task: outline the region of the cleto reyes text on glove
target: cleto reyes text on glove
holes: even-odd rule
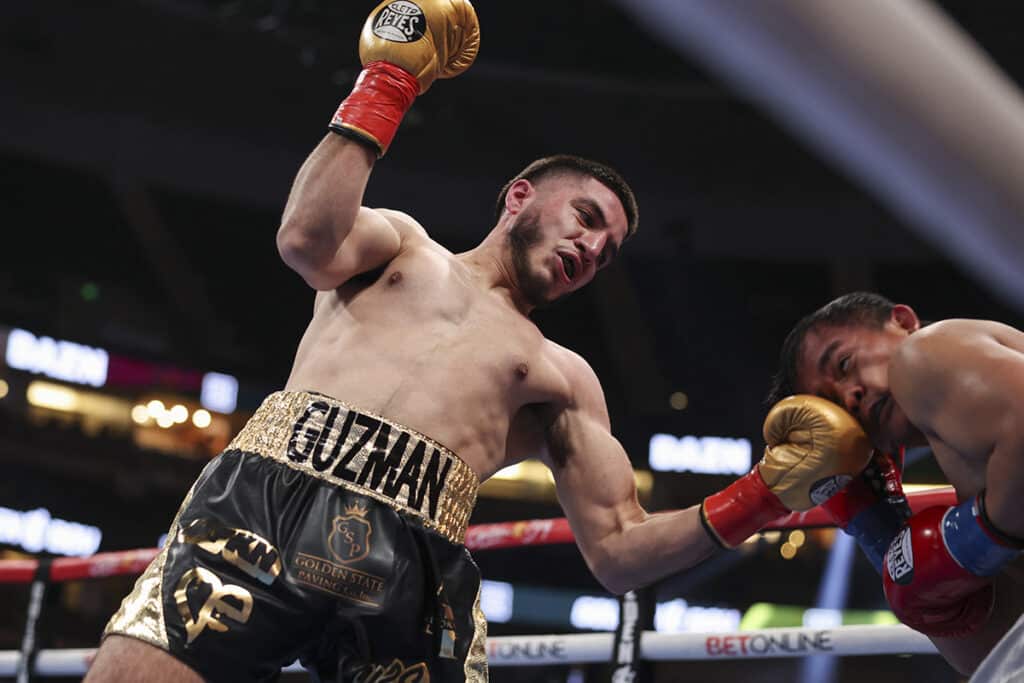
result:
[[[386,0],[373,10],[364,25],[359,40],[359,56],[364,67],[350,95],[341,103],[329,126],[332,131],[366,144],[382,156],[387,150],[403,117],[417,95],[426,92],[436,79],[452,78],[469,68],[477,56],[480,42],[479,24],[473,6],[465,0]]]
[[[1010,537],[994,527],[985,510],[985,490],[957,506],[927,508],[912,516],[889,546],[883,562],[883,585],[890,608],[903,623],[929,636],[956,637],[974,632],[986,622],[994,605],[993,577],[1007,564],[1019,556],[1024,548],[1024,541]]]

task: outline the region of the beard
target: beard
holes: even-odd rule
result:
[[[540,274],[535,272],[530,268],[529,257],[529,250],[541,241],[541,229],[539,223],[538,211],[527,209],[516,218],[509,230],[507,238],[510,249],[513,266],[521,295],[532,307],[539,308],[552,302],[548,297],[549,282]]]

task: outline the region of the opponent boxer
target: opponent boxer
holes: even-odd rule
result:
[[[928,445],[962,502],[956,506],[921,511],[902,525],[892,523],[900,514],[883,512],[871,525],[873,552],[891,608],[903,622],[930,636],[946,659],[963,674],[972,671],[1024,611],[1024,566],[1018,558],[1024,545],[1024,520],[1020,502],[1024,497],[1024,333],[1001,323],[982,320],[947,320],[923,326],[913,310],[871,293],[855,293],[838,298],[799,322],[786,338],[770,402],[797,391],[819,395],[842,405],[855,416],[878,448],[892,453],[902,446]],[[876,551],[883,537],[884,558]]]
[[[141,670],[157,680],[264,680],[297,657],[319,676],[346,680],[486,680],[485,623],[479,610],[479,575],[462,542],[479,481],[524,457],[541,456],[554,471],[558,492],[586,562],[606,587],[618,593],[697,563],[720,546],[733,546],[790,509],[807,509],[834,488],[834,480],[861,470],[871,449],[864,434],[844,410],[815,397],[789,399],[770,412],[764,430],[770,446],[759,466],[728,489],[687,510],[649,515],[638,504],[630,460],[612,434],[601,385],[583,358],[545,339],[528,317],[531,310],[584,286],[611,260],[637,225],[637,201],[620,175],[600,164],[570,156],[549,157],[529,165],[500,191],[496,224],[478,247],[458,255],[445,250],[405,213],[360,207],[372,165],[388,148],[405,108],[438,77],[455,75],[473,60],[477,37],[472,8],[463,0],[391,0],[375,10],[362,34],[359,50],[366,69],[332,121],[330,131],[298,173],[277,237],[281,255],[317,292],[312,319],[299,347],[285,390],[269,396],[227,450],[208,465],[181,507],[164,548],[111,621],[88,680],[134,679]]]

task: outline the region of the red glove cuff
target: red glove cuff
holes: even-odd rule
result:
[[[769,489],[756,467],[751,471],[721,491],[705,498],[701,507],[701,520],[705,528],[714,541],[725,548],[734,548],[768,524],[790,512]]]
[[[825,510],[837,527],[844,529],[859,513],[879,502],[879,497],[862,477],[858,476],[838,492],[821,504],[821,508]]]
[[[329,126],[331,130],[369,145],[381,156],[387,151],[401,121],[419,92],[419,83],[415,76],[400,67],[384,61],[375,61],[365,65],[351,93],[340,105]]]
[[[861,513],[873,506],[883,503],[898,509],[902,518],[900,524],[911,514],[902,486],[902,471],[903,451],[902,446],[897,455],[875,452],[867,468],[842,489],[821,504],[821,508],[825,510],[837,527],[844,529]],[[894,535],[898,527],[892,531]]]

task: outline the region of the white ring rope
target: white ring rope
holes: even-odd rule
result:
[[[842,656],[908,654],[937,654],[935,647],[927,637],[905,626],[881,626],[860,625],[821,629],[797,628],[775,628],[724,633],[694,633],[672,634],[645,632],[640,643],[640,657],[645,660],[660,661],[744,659],[801,657],[817,654],[825,654]],[[611,633],[490,637],[487,643],[490,666],[517,666],[538,664],[610,662],[613,637]]]
[[[655,661],[748,659],[802,657],[817,654],[845,656],[911,654],[937,654],[934,645],[924,636],[904,626],[843,626],[830,629],[777,628],[725,633],[699,633],[667,634],[646,631],[641,639],[640,654],[642,659]],[[489,663],[491,667],[610,662],[613,637],[611,633],[580,634],[523,636],[500,636],[488,638],[487,645]],[[37,658],[35,672],[39,676],[83,676],[95,649],[68,649],[64,650],[41,650]],[[0,676],[14,676],[20,652],[0,650]],[[301,671],[297,663],[283,669],[287,671]]]

